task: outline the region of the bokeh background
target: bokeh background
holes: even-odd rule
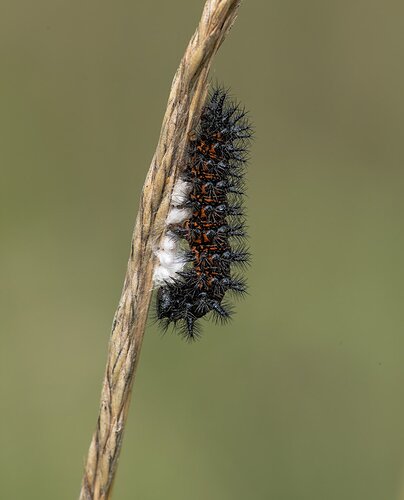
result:
[[[247,271],[251,295],[237,305],[237,317],[225,328],[205,323],[203,340],[190,346],[174,334],[162,336],[152,323],[145,337],[114,493],[115,499],[170,500],[265,500],[404,500],[404,291],[403,252],[404,124],[403,3],[398,1],[245,0],[237,22],[216,59],[211,77],[229,86],[250,111],[256,132],[248,176],[248,209],[253,266]],[[121,290],[140,191],[155,147],[173,73],[199,18],[203,3],[184,0],[148,2],[93,0],[2,0],[0,22],[0,87],[1,251],[0,454],[1,499],[73,499],[78,495],[84,461],[96,419],[110,327]]]

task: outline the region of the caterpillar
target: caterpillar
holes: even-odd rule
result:
[[[248,263],[249,254],[244,243],[245,235],[245,220],[242,201],[245,189],[244,175],[252,129],[244,109],[230,98],[227,91],[222,88],[214,88],[209,94],[201,114],[199,125],[189,137],[187,160],[181,176],[173,187],[171,207],[166,220],[166,233],[156,253],[159,263],[154,273],[154,282],[158,287],[156,306],[156,315],[165,330],[173,323],[187,340],[195,340],[200,334],[199,319],[210,313],[216,320],[225,321],[231,317],[232,309],[225,298],[226,292],[243,295],[246,290],[245,280],[231,271],[233,266],[242,266]]]

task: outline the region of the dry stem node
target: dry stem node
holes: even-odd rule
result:
[[[158,143],[142,192],[139,209],[131,244],[131,250],[122,293],[113,323],[105,375],[102,388],[100,409],[96,430],[93,436],[87,458],[80,496],[80,500],[109,500],[123,437],[123,433],[128,411],[132,386],[142,343],[152,291],[152,280],[155,261],[153,250],[160,240],[169,208],[172,189],[184,161],[187,138],[198,119],[206,95],[208,74],[213,57],[234,23],[241,0],[207,0],[202,15],[198,28],[191,39],[174,78]]]

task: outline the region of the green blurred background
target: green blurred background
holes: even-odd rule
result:
[[[404,293],[403,250],[404,127],[403,2],[395,1],[245,0],[236,24],[215,61],[212,78],[229,86],[250,111],[256,134],[248,176],[248,210],[253,263],[248,272],[250,295],[238,305],[235,320],[225,328],[205,323],[203,340],[190,346],[175,335],[161,336],[153,324],[147,329],[115,489],[114,499],[170,500],[267,500],[404,500]],[[199,18],[203,1],[146,2],[93,0],[2,0],[0,22],[0,91],[1,249],[0,459],[1,499],[72,499],[78,496],[82,469],[96,419],[110,327],[121,290],[141,187],[154,150],[173,74]]]

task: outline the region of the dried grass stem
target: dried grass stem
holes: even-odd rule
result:
[[[213,57],[235,21],[240,0],[208,0],[205,4],[200,23],[189,44],[174,77],[157,147],[142,192],[139,209],[131,244],[131,250],[121,297],[115,314],[108,352],[106,370],[102,388],[101,402],[97,425],[88,453],[80,496],[80,500],[105,500],[110,498],[128,412],[132,387],[141,348],[153,286],[152,279],[155,263],[154,250],[161,237],[169,207],[173,185],[184,162],[187,138],[199,117],[208,86],[207,78]]]

